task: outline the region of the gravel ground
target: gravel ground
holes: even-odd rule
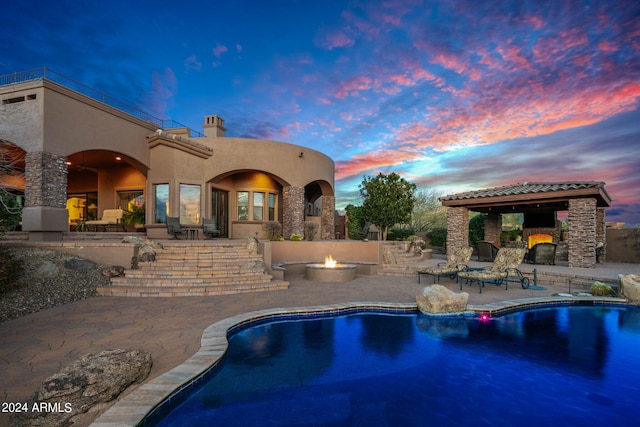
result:
[[[10,290],[0,293],[0,322],[6,321],[71,302],[96,296],[96,287],[109,284],[109,278],[102,274],[107,267],[98,265],[87,260],[60,251],[43,248],[31,247],[8,247],[4,247],[16,259],[22,263],[22,271]]]

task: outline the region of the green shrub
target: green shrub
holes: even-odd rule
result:
[[[22,271],[22,266],[20,262],[12,256],[10,252],[4,248],[0,248],[0,294],[2,294],[9,291],[15,287],[17,279]]]
[[[614,291],[612,287],[604,283],[597,281],[596,280],[591,287],[591,294],[594,296],[616,296],[616,292]]]
[[[290,237],[290,241],[301,241],[303,240],[303,236],[299,234],[295,233],[292,233]]]
[[[22,208],[19,202],[18,197],[0,192],[0,235],[10,231],[13,231],[20,222],[22,213]]]
[[[304,231],[305,239],[308,241],[313,241],[316,235],[319,228],[319,224],[315,222],[311,221],[305,221],[304,224]]]
[[[281,238],[282,232],[282,226],[279,222],[275,221],[270,221],[263,223],[262,228],[265,233],[268,240],[273,241],[277,241],[280,236]]]
[[[447,228],[436,228],[427,234],[428,237],[432,246],[439,247],[446,247],[447,235]]]
[[[410,228],[392,228],[391,230],[390,228],[387,238],[387,240],[402,240],[402,241],[406,240],[415,233],[414,229]]]

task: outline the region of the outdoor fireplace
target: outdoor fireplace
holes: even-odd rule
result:
[[[352,280],[356,278],[356,265],[350,264],[339,263],[330,256],[327,256],[324,263],[306,264],[305,276],[307,280],[318,282],[343,282]]]

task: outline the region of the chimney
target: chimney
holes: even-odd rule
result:
[[[205,116],[205,122],[203,125],[203,129],[205,137],[224,137],[226,129],[224,126],[224,119],[216,115]]]

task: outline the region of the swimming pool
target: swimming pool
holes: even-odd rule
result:
[[[508,426],[521,425],[637,425],[636,403],[640,395],[640,363],[636,360],[640,347],[640,309],[635,307],[601,306],[562,306],[521,311],[486,320],[476,317],[428,317],[413,313],[354,313],[332,317],[294,318],[256,323],[235,330],[230,336],[227,354],[200,384],[171,399],[173,408],[163,407],[145,421],[146,425],[172,426],[195,425],[243,425],[260,426],[315,425],[338,426],[361,425],[387,426],[406,425]]]

